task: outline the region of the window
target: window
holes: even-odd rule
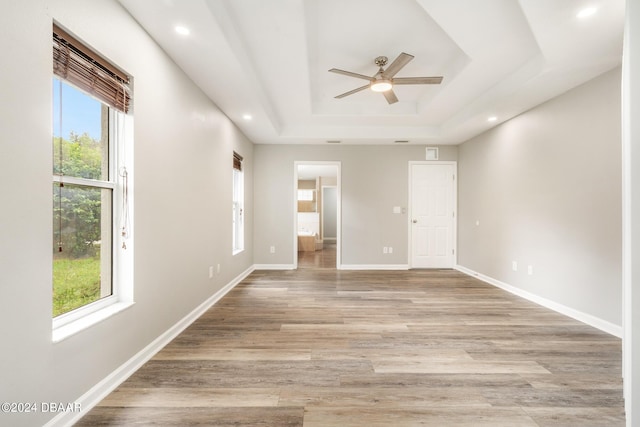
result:
[[[234,151],[233,156],[233,193],[232,197],[233,213],[233,239],[233,253],[235,254],[244,250],[244,182],[242,166],[243,157]]]
[[[66,32],[54,24],[53,33],[53,212],[53,313],[55,329],[121,300],[118,283],[123,256],[118,251],[126,249],[129,236],[129,201],[128,197],[129,175],[125,145],[130,99],[129,78]]]
[[[298,201],[314,201],[315,199],[315,190],[307,189],[299,189],[298,192]]]

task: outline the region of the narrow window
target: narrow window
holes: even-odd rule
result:
[[[84,311],[85,315],[101,308],[100,301],[117,302],[118,287],[114,280],[119,258],[116,242],[120,243],[119,249],[124,250],[129,233],[128,214],[128,175],[124,145],[125,135],[125,117],[131,100],[128,77],[54,23],[53,34],[53,195],[53,306],[54,328],[76,319],[73,313],[93,306],[93,310]]]
[[[233,224],[233,253],[235,254],[241,252],[244,248],[244,182],[242,162],[244,158],[234,151],[233,156],[233,187],[232,191],[233,219],[232,226]]]
[[[298,201],[314,201],[314,190],[306,189],[299,189],[298,192]]]

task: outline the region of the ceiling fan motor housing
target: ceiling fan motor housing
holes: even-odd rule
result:
[[[380,67],[384,67],[387,63],[388,62],[388,58],[385,56],[378,56],[374,61],[376,65]]]

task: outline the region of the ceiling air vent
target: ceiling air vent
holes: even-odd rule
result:
[[[339,144],[342,142],[339,140],[327,140],[326,142],[330,144]]]
[[[393,142],[396,144],[405,144],[409,143],[409,140],[397,140]]]

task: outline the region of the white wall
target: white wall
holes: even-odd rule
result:
[[[627,426],[637,425],[640,418],[640,334],[640,295],[640,119],[640,51],[640,0],[627,0],[623,69],[623,120],[623,203],[624,287],[624,338],[623,358],[625,405]]]
[[[413,160],[425,160],[425,146],[326,146],[256,145],[254,149],[255,157],[255,210],[254,259],[256,264],[291,265],[293,261],[293,211],[294,161],[341,161],[342,231],[341,238],[343,267],[369,265],[406,265],[408,253],[407,214],[392,214],[393,206],[408,207],[408,161]],[[440,160],[457,160],[457,146],[439,147]],[[382,246],[391,246],[394,250],[392,254],[382,254]],[[270,246],[276,246],[276,254],[269,253]]]
[[[476,272],[617,326],[621,327],[621,198],[620,69],[616,69],[529,111],[459,146],[459,264]],[[518,261],[518,272],[512,270],[512,261]],[[533,266],[533,276],[527,273],[528,264]]]
[[[73,402],[238,275],[253,265],[252,226],[253,146],[160,49],[115,0],[24,0],[4,3],[0,21],[5,40],[5,50],[0,60],[0,132],[0,201],[0,299],[0,402]],[[52,135],[52,70],[51,37],[53,18],[134,77],[135,235],[135,306],[97,325],[54,345],[51,338]],[[232,151],[242,154],[246,168],[246,250],[233,258],[231,221]],[[53,414],[0,414],[0,425],[29,426],[43,425]],[[221,263],[221,273],[209,280],[208,267]]]

